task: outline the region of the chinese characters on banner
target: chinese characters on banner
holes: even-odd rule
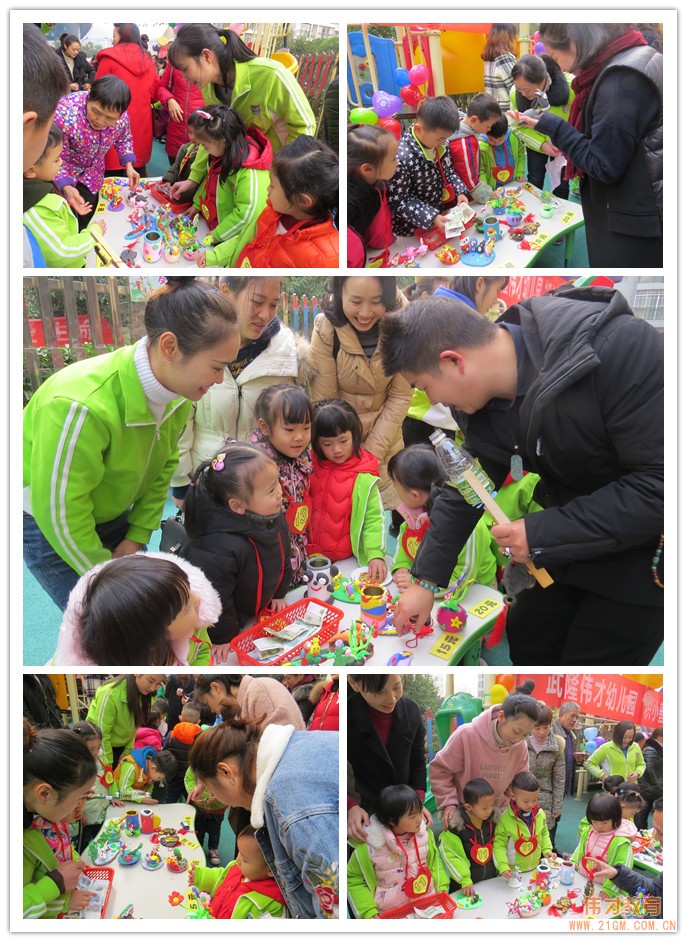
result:
[[[534,696],[553,708],[568,700],[579,704],[581,712],[617,721],[629,720],[638,725],[650,727],[660,726],[662,722],[662,693],[620,675],[566,674],[549,674],[537,676]],[[528,679],[528,675],[516,675],[516,684]]]

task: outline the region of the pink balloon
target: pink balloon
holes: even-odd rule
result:
[[[429,77],[429,70],[424,64],[420,64],[413,67],[409,70],[409,77],[411,83],[417,86],[425,84]]]
[[[539,42],[540,38],[540,30],[536,30],[532,35],[532,41],[535,43]]]

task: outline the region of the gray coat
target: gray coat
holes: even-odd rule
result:
[[[530,772],[535,775],[540,784],[539,805],[546,813],[546,823],[550,830],[554,824],[553,814],[560,814],[562,810],[565,784],[565,765],[564,742],[551,729],[545,748],[537,753],[532,746],[532,736],[528,737],[527,741]]]

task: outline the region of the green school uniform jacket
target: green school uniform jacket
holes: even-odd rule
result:
[[[630,838],[625,835],[616,835],[611,841],[606,856],[606,861],[610,866],[615,867],[622,865],[630,869],[633,867],[634,857]],[[571,860],[577,865],[585,854],[585,845],[591,829],[591,823],[584,820],[580,830],[578,845],[572,855]],[[610,897],[625,896],[629,895],[621,889],[612,881],[606,878],[601,887]]]
[[[104,764],[112,766],[113,754],[113,747],[123,748],[125,754],[131,751],[135,740],[136,724],[127,703],[126,692],[126,681],[117,684],[105,683],[97,689],[88,711],[86,719],[100,727],[103,737],[102,742],[101,757]]]
[[[41,249],[47,268],[83,268],[88,254],[94,245],[94,238],[92,234],[93,222],[81,232],[78,231],[78,221],[64,197],[52,189],[52,184],[48,184],[50,190],[28,210],[23,213],[23,223],[35,237]]]
[[[159,423],[151,413],[134,364],[135,345],[70,365],[49,377],[31,398],[24,412],[24,485],[34,519],[53,548],[79,575],[111,557],[95,530],[95,525],[113,520],[129,510],[127,538],[146,545],[153,531],[158,528],[171,477],[178,463],[178,443],[192,404],[181,397],[167,404]]]
[[[551,140],[547,135],[525,125],[511,125],[511,129],[520,141],[529,149],[542,152],[542,144]],[[574,96],[574,92],[571,87],[568,102],[564,105],[551,105],[546,113],[556,115],[565,121],[569,121],[570,110]],[[511,108],[517,111],[516,89],[514,85],[510,91]],[[563,73],[570,87],[574,75],[569,73]]]
[[[286,907],[282,903],[263,893],[255,890],[240,895],[232,912],[231,919],[259,919],[267,915],[273,918],[285,918],[287,914]],[[209,893],[212,898],[226,878],[230,870],[238,865],[235,859],[223,868],[196,867],[194,873],[194,885],[199,891]]]
[[[611,740],[600,746],[585,763],[585,767],[594,778],[600,778],[605,775],[621,775],[626,782],[630,774],[637,772],[640,779],[643,774],[646,766],[643,754],[638,744],[633,742],[628,748],[627,755],[623,753],[622,749]]]
[[[527,838],[529,832],[525,823],[521,819],[517,819],[510,805],[501,816],[497,824],[494,837],[494,861],[500,874],[515,867],[524,872],[535,869],[544,855],[553,850],[548,829],[546,823],[546,813],[540,808],[536,813],[534,834],[538,843],[537,849],[527,856],[515,852],[515,856],[513,865],[508,863],[507,849],[510,842],[514,842],[520,837]]]
[[[55,918],[69,909],[70,893],[61,893],[59,887],[48,874],[58,868],[58,862],[41,831],[29,828],[23,830],[23,919]],[[73,850],[73,859],[78,860],[78,855]]]

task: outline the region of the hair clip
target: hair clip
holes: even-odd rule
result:
[[[218,471],[224,470],[225,465],[224,460],[226,457],[226,453],[219,453],[212,461],[212,466],[213,470]]]
[[[208,112],[204,110],[200,109],[197,109],[195,113],[199,115],[207,120],[212,120],[212,115]]]
[[[227,41],[227,37],[223,35],[221,35],[220,38],[222,42],[222,43],[226,45]]]

